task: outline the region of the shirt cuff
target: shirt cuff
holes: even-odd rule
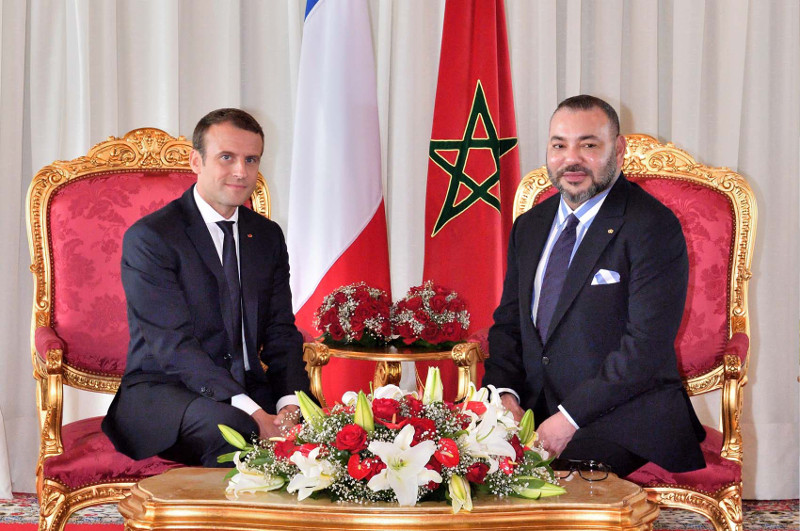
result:
[[[251,415],[256,411],[261,408],[258,404],[253,401],[250,397],[245,394],[239,394],[231,397],[231,405],[243,411],[249,415]]]
[[[279,399],[276,405],[276,412],[280,412],[282,408],[288,405],[294,405],[299,407],[299,402],[296,396],[292,394],[293,395],[286,395]]]
[[[558,407],[559,411],[564,415],[569,422],[576,430],[581,428],[578,425],[569,414],[563,407],[563,406],[559,404]]]
[[[497,388],[496,391],[501,395],[506,393],[511,394],[516,398],[518,403],[521,403],[520,398],[517,392],[510,388]]]

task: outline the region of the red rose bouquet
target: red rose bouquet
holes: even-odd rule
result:
[[[535,499],[564,493],[553,474],[547,454],[536,442],[532,412],[527,412],[519,424],[503,406],[498,392],[493,387],[477,390],[472,384],[465,402],[458,404],[444,402],[438,368],[429,371],[423,395],[407,393],[392,385],[377,388],[372,395],[346,393],[341,402],[325,412],[301,391],[297,393],[305,423],[293,427],[284,437],[247,443],[242,436],[227,426],[219,426],[225,439],[240,451],[218,457],[220,462],[233,461],[237,468],[231,471],[226,492],[234,498],[241,493],[283,489],[298,494],[298,500],[324,493],[336,500],[365,503],[383,501],[411,507],[423,499],[448,499],[454,513],[471,510],[473,493]]]
[[[429,280],[420,286],[412,287],[404,298],[394,304],[391,309],[391,320],[394,333],[404,345],[448,348],[457,342],[465,339],[470,323],[470,317],[464,302],[457,293],[435,284]]]
[[[369,347],[383,344],[391,340],[390,306],[391,302],[388,296],[383,290],[371,287],[362,282],[340,287],[324,298],[323,302],[316,312],[314,324],[321,331],[326,342],[344,344],[355,344]]]

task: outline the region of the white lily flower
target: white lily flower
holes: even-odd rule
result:
[[[488,385],[489,397],[488,405],[496,409],[498,417],[498,421],[502,423],[507,429],[515,428],[517,425],[512,413],[506,409],[502,402],[501,393],[496,389],[494,385]]]
[[[402,390],[401,388],[396,385],[392,384],[388,384],[377,388],[374,390],[373,395],[374,399],[388,399],[401,400],[407,393]]]
[[[498,465],[498,458],[503,456],[516,459],[516,452],[507,439],[509,430],[498,418],[497,410],[489,405],[482,418],[479,422],[474,421],[466,428],[466,434],[459,436],[459,447],[469,455],[487,459],[490,463],[490,473],[496,470]]]
[[[346,406],[355,406],[358,397],[358,393],[352,391],[348,391],[343,394],[341,399],[341,403]]]
[[[298,491],[298,500],[301,501],[308,497],[313,492],[324,489],[333,484],[335,468],[330,462],[324,459],[318,460],[318,458],[321,448],[317,447],[311,451],[307,457],[303,456],[301,452],[297,451],[293,453],[290,459],[301,471],[293,477],[287,487],[287,492],[293,492]]]
[[[226,494],[234,496],[237,499],[240,493],[255,493],[261,491],[268,491],[280,489],[284,485],[285,481],[283,477],[279,476],[273,476],[248,468],[239,458],[241,452],[236,452],[232,458],[239,473],[230,479],[226,489]]]
[[[414,426],[406,425],[397,435],[393,442],[372,441],[367,449],[376,455],[386,464],[386,468],[370,479],[367,486],[374,491],[386,490],[390,488],[394,491],[399,505],[404,506],[412,506],[416,504],[418,493],[418,487],[432,481],[440,483],[443,479],[438,472],[424,468],[436,450],[436,444],[429,440],[421,442],[415,446],[411,446],[414,434]]]

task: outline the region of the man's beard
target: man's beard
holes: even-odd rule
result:
[[[618,174],[618,170],[615,159],[612,154],[609,158],[598,179],[593,174],[590,169],[580,165],[572,165],[564,168],[558,171],[555,176],[548,166],[547,169],[549,179],[553,185],[570,203],[578,205],[584,202],[607,189]],[[591,184],[587,190],[573,194],[566,190],[561,180],[564,173],[575,171],[585,172],[591,179]]]

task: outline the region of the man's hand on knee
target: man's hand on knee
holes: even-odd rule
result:
[[[564,414],[559,411],[541,423],[537,429],[538,439],[544,449],[548,451],[552,457],[559,455],[570,441],[575,433],[576,429],[567,419]]]
[[[251,415],[258,425],[259,431],[259,437],[262,439],[267,439],[273,437],[277,437],[281,436],[279,426],[279,422],[276,423],[278,416],[269,414],[264,409],[258,409]]]

